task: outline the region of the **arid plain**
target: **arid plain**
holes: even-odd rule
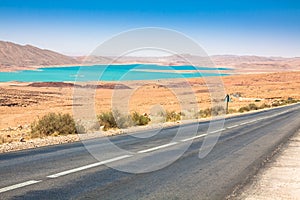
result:
[[[75,89],[74,84],[68,83],[1,83],[0,92],[0,123],[1,135],[4,137],[8,135],[15,140],[18,140],[22,131],[13,131],[21,128],[25,131],[33,121],[50,112],[73,113],[73,108],[82,106],[73,102],[74,88],[77,92],[82,90],[84,96],[84,92],[88,88],[95,91],[95,98],[90,102],[94,102],[94,106],[96,114],[111,110],[114,105],[128,106],[129,111],[136,111],[140,113],[151,113],[151,109],[159,105],[161,109],[171,111],[182,112],[180,100],[185,99],[187,103],[191,97],[196,97],[191,102],[197,102],[199,109],[204,109],[211,106],[211,97],[204,78],[194,78],[184,80],[181,79],[165,81],[163,86],[158,81],[138,81],[118,84],[106,82],[92,83],[83,83],[75,85],[79,89]],[[221,78],[224,88],[224,92],[230,94],[231,98],[229,105],[230,109],[237,109],[250,103],[254,103],[259,106],[264,103],[269,104],[277,100],[285,100],[289,98],[300,99],[300,72],[277,72],[275,73],[247,74],[234,75]],[[131,92],[128,102],[124,102],[121,97],[115,97],[113,96],[120,93],[127,94]],[[191,89],[187,91],[186,87],[180,87],[183,83],[191,85]],[[176,84],[176,95],[173,90]],[[132,92],[133,87],[138,88]],[[15,136],[11,134],[18,134]]]
[[[95,115],[115,109],[130,112],[136,111],[141,114],[146,113],[151,116],[154,112],[167,111],[172,111],[184,113],[193,118],[193,113],[213,107],[212,98],[224,105],[224,98],[226,94],[230,94],[229,113],[236,113],[240,108],[254,102],[257,106],[270,105],[276,102],[291,99],[300,100],[300,58],[265,57],[224,55],[226,56],[214,56],[210,57],[217,67],[232,69],[225,72],[230,76],[181,79],[171,79],[147,81],[107,82],[86,82],[82,83],[60,82],[0,82],[0,143],[10,143],[30,140],[30,124],[41,117],[51,112],[74,114],[74,110],[78,115]],[[24,46],[8,42],[0,42],[0,56],[1,60],[0,71],[12,71],[34,69],[41,67],[82,65],[82,57],[72,58],[48,50],[44,50],[28,45]],[[125,57],[117,61],[117,64],[144,63],[152,63],[170,66],[189,65],[183,62],[181,56],[175,56],[165,57]],[[113,59],[109,57],[93,57],[89,61],[91,65],[98,63],[110,63]],[[199,57],[190,55],[184,55],[190,60],[198,61]],[[69,136],[63,143],[79,139],[77,138],[68,140],[74,136]],[[156,124],[153,119],[149,125]],[[60,139],[53,143],[61,143]]]

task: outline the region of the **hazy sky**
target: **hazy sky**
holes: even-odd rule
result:
[[[118,1],[114,0],[100,1],[89,1],[63,0],[59,1],[49,0],[0,0],[0,40],[10,41],[22,44],[31,44],[39,47],[53,50],[70,55],[77,55],[88,54],[102,42],[112,36],[129,29],[144,27],[162,27],[177,30],[189,36],[195,40],[210,54],[226,54],[276,56],[300,56],[300,1],[280,0],[237,0],[223,1],[219,0],[193,1],[187,0],[181,1],[177,0],[167,1],[160,0],[142,1]]]

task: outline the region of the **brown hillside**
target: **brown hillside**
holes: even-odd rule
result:
[[[21,69],[27,69],[31,67],[37,66],[60,65],[65,65],[76,64],[79,62],[75,59],[49,50],[42,49],[29,45],[24,46],[16,44],[9,42],[0,41],[0,71],[11,71]]]

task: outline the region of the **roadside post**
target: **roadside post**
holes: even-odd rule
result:
[[[228,105],[230,101],[230,97],[228,93],[225,97],[225,99],[224,99],[226,103],[226,114],[228,114]]]

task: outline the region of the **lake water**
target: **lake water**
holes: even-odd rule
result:
[[[79,67],[81,66],[63,67],[54,67],[40,68],[36,70],[29,70],[10,72],[0,72],[0,82],[18,81],[23,82],[52,82],[75,81],[105,81],[140,80],[156,80],[160,79],[183,78],[189,78],[213,76],[227,76],[226,71],[231,69],[225,68],[217,68],[197,67],[185,65],[183,66],[164,66],[148,64],[130,64],[126,65],[112,65],[108,66],[104,65],[98,65]]]

